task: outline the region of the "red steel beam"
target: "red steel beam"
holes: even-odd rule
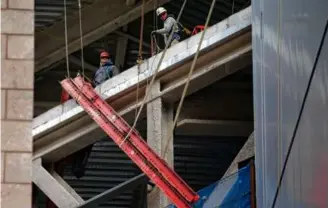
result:
[[[159,187],[178,208],[191,208],[190,204],[186,200],[180,193],[176,191],[174,187],[154,168],[152,164],[147,161],[147,160],[132,143],[128,140],[121,145],[121,149],[130,157],[149,178]],[[120,130],[115,127],[102,113],[102,112],[95,108],[95,107],[75,85],[71,79],[66,79],[61,81],[61,85],[85,110],[94,120],[113,140],[116,144],[120,145],[124,140],[124,136]]]
[[[186,183],[183,179],[176,174],[168,165],[165,160],[161,159],[148,145],[140,135],[134,128],[128,139],[134,144],[136,148],[142,152],[145,157],[149,160],[174,187],[185,197],[187,201],[191,203],[196,202],[199,198],[198,194],[193,191]],[[90,83],[86,82],[81,76],[77,76],[73,81],[75,84],[88,99],[92,101],[99,111],[101,111],[112,123],[126,134],[130,131],[131,127],[125,121],[115,110],[98,95],[93,88]]]

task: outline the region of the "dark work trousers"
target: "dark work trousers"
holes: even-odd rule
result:
[[[72,171],[73,175],[79,178],[83,177],[85,175],[85,171],[88,161],[89,157],[93,147],[93,144],[91,144],[84,148],[73,154],[72,167]]]

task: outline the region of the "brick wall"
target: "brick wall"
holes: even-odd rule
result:
[[[31,125],[33,113],[33,91],[34,57],[34,0],[1,0],[1,97],[1,205],[5,208],[26,208],[31,207],[32,195],[32,187],[31,183],[32,167],[31,161],[32,149],[32,130]]]

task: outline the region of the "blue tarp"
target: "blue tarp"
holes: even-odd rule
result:
[[[237,173],[236,173],[212,184],[204,188],[197,192],[200,197],[199,201],[192,206],[195,208],[250,208],[251,206],[250,195],[251,191],[250,186],[250,165],[249,165],[239,170]],[[170,205],[166,208],[177,208],[173,205]]]
[[[225,197],[221,204],[217,207],[222,208],[249,208],[251,207],[250,196],[251,191],[250,186],[250,167],[249,165],[239,170],[237,179],[233,186]]]

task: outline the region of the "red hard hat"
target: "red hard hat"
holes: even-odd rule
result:
[[[105,51],[101,53],[100,55],[101,59],[103,57],[109,57],[109,53],[108,53]]]

